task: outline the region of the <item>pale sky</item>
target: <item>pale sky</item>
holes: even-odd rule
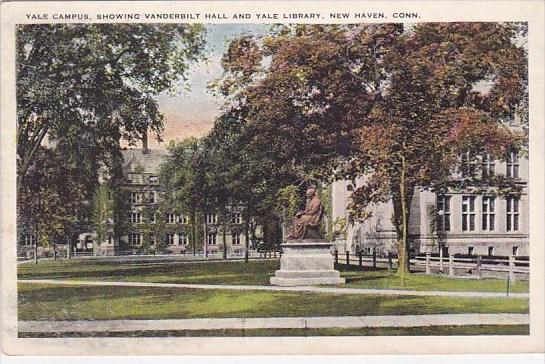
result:
[[[149,144],[150,148],[165,148],[170,140],[176,140],[180,141],[189,136],[203,137],[211,128],[214,120],[218,115],[220,107],[223,102],[222,98],[214,95],[207,90],[207,85],[221,75],[221,58],[230,40],[239,35],[246,34],[261,34],[266,31],[268,25],[264,24],[208,24],[206,28],[206,53],[209,60],[193,66],[189,74],[189,82],[190,90],[181,90],[175,95],[161,95],[158,100],[160,109],[165,116],[165,129],[162,136],[164,141],[159,144],[151,134]]]

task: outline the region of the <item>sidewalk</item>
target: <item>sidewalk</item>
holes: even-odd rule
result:
[[[89,281],[46,279],[33,279],[23,280],[19,279],[18,283],[37,284],[68,285],[87,286],[107,286],[140,287],[172,288],[229,290],[248,290],[271,291],[305,292],[339,294],[359,294],[413,296],[431,296],[454,297],[463,297],[486,298],[494,297],[503,298],[529,298],[529,293],[510,293],[508,297],[504,292],[465,292],[443,291],[428,291],[381,289],[345,288],[305,286],[289,287],[246,285],[227,285],[193,284],[157,283],[131,282],[99,281]]]
[[[375,316],[314,317],[241,318],[197,319],[134,320],[77,321],[18,321],[18,332],[113,332],[146,331],[204,330],[241,329],[309,329],[332,328],[370,328],[403,327],[452,326],[485,325],[529,325],[529,314],[442,314],[438,315]]]

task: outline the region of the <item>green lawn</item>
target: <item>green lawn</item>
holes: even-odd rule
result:
[[[521,325],[497,326],[493,325],[477,325],[473,326],[437,326],[406,328],[364,328],[352,329],[337,328],[315,329],[258,329],[244,330],[240,329],[220,330],[202,330],[150,331],[118,332],[74,332],[52,333],[19,333],[19,337],[26,338],[69,337],[200,337],[228,337],[232,336],[239,337],[268,336],[400,336],[453,335],[529,335],[529,325]]]
[[[37,279],[41,278],[60,279],[151,282],[160,283],[228,284],[247,285],[269,285],[269,279],[279,267],[279,261],[222,262],[204,263],[170,262],[143,262],[123,263],[107,261],[78,260],[44,261],[37,264],[22,264],[18,266],[18,275],[20,279]],[[386,270],[368,271],[359,271],[351,270],[342,272],[342,276],[347,278],[347,284],[339,286],[344,287],[421,290],[506,292],[506,281],[501,279],[455,279],[433,275],[427,276],[423,274],[412,274],[403,282],[392,272]],[[529,286],[528,281],[518,281],[510,285],[510,292],[528,292]]]
[[[426,275],[421,273],[408,275],[404,282],[396,275],[385,270],[378,270],[376,271],[359,272],[353,271],[342,272],[342,276],[346,278],[347,282],[343,287],[362,288],[399,289],[405,289],[423,291],[464,291],[487,292],[505,292],[507,289],[507,281],[502,279],[473,279],[451,278],[434,275]],[[529,291],[529,281],[516,281],[510,283],[509,291],[523,293]]]
[[[270,276],[274,275],[274,271],[279,269],[279,262],[274,260],[260,261],[252,261],[245,263],[240,261],[199,263],[178,262],[146,262],[122,263],[109,261],[77,260],[60,260],[56,261],[43,261],[38,264],[26,263],[18,266],[18,279],[37,279],[41,278],[54,279],[96,280],[111,281],[128,281],[162,283],[213,284],[262,285],[268,285]]]
[[[238,317],[326,316],[393,315],[422,314],[471,313],[528,313],[528,299],[434,297],[333,294],[286,292],[156,288],[63,286],[18,283],[19,320],[96,320],[119,319],[156,319]]]

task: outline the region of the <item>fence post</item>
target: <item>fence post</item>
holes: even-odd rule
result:
[[[453,277],[455,276],[454,269],[454,260],[453,255],[450,255],[449,253],[449,277]]]
[[[430,256],[431,256],[430,252],[426,252],[426,275],[432,274],[431,273],[430,260]]]
[[[358,253],[358,257],[359,261],[358,264],[359,262],[359,267],[363,269],[362,253],[361,249]]]
[[[351,252],[347,251],[346,252],[346,265],[349,265],[350,264],[350,260],[349,253]]]
[[[339,263],[338,254],[338,250],[335,250],[335,264],[338,264]]]
[[[376,253],[376,249],[377,248],[373,247],[372,259],[373,269],[376,269],[377,265],[376,264],[377,260],[375,259],[377,258]]]
[[[477,264],[476,268],[477,274],[477,278],[480,279],[482,274],[481,270],[482,266],[482,256],[477,256]]]
[[[515,280],[515,256],[511,255],[510,257],[509,255],[509,280],[512,282],[516,281]]]
[[[389,252],[387,253],[388,261],[388,269],[391,270],[393,269],[393,264],[392,259],[391,252]]]

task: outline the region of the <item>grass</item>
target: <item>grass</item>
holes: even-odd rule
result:
[[[31,333],[19,332],[19,338],[76,337],[232,337],[277,336],[399,336],[460,335],[529,335],[529,325],[521,325],[497,326],[493,325],[476,325],[472,326],[437,326],[406,328],[351,328],[299,329],[256,329],[244,330],[240,329],[218,330],[196,330],[156,331],[151,330],[127,332],[74,332],[52,333]]]
[[[158,283],[213,284],[256,285],[269,285],[269,279],[279,267],[279,262],[270,260],[266,261],[252,261],[248,263],[240,262],[212,262],[208,263],[202,262],[197,263],[183,262],[152,262],[122,263],[109,261],[75,260],[60,260],[56,261],[44,261],[37,264],[27,263],[18,265],[18,279],[64,279],[147,282]]]
[[[222,262],[204,263],[172,262],[143,262],[121,263],[104,260],[100,261],[88,260],[61,260],[57,261],[43,261],[36,265],[27,263],[18,266],[18,278],[23,279],[38,279],[42,278],[57,279],[121,281],[164,283],[212,284],[257,285],[269,285],[269,279],[279,267],[279,261]],[[412,274],[403,282],[392,272],[386,270],[362,271],[355,270],[355,266],[341,273],[347,279],[347,283],[338,287],[393,289],[404,289],[424,291],[461,291],[506,292],[506,281],[502,279],[456,279],[432,275]],[[511,283],[510,292],[529,292],[529,285],[528,281],[517,281]],[[346,269],[341,265],[340,270]]]
[[[61,286],[41,284],[32,284],[18,283],[18,303],[19,320],[100,320],[123,319],[155,319],[241,317],[332,316],[389,315],[466,313],[529,313],[528,299],[482,298],[436,297],[364,295],[284,292],[212,290],[188,289],[117,287]]]
[[[461,292],[465,291],[484,292],[505,292],[507,288],[507,281],[503,279],[468,279],[443,277],[435,275],[415,274],[408,275],[403,282],[395,273],[384,270],[377,270],[364,272],[358,271],[347,271],[342,273],[342,276],[346,278],[347,283],[342,287],[361,288],[390,289],[402,289],[422,291],[452,291]],[[525,293],[529,291],[529,281],[516,281],[510,283],[509,292]]]

